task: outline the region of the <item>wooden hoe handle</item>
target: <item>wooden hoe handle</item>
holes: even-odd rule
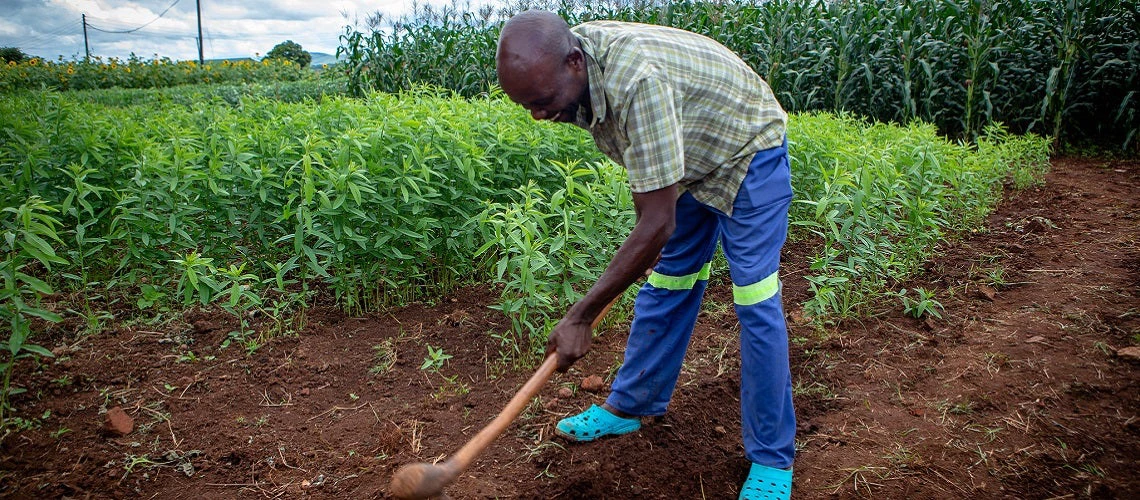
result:
[[[512,398],[498,416],[451,457],[446,461],[454,464],[460,471],[465,470],[476,457],[508,427],[546,383],[557,368],[557,353],[551,353],[523,386]],[[598,326],[616,302],[622,297],[619,293],[603,310],[594,320],[591,325],[591,331]]]
[[[414,463],[403,466],[394,475],[387,491],[398,499],[422,499],[435,498],[443,494],[443,488],[455,480],[515,419],[549,379],[557,367],[557,353],[551,353],[537,370],[494,419],[452,456],[442,463],[438,464]],[[617,295],[591,323],[591,330],[597,326],[622,295]]]

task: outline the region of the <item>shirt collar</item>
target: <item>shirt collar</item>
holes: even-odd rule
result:
[[[602,68],[594,57],[594,48],[591,40],[575,34],[585,55],[588,80],[588,89],[592,118],[587,124],[584,109],[579,109],[575,122],[584,128],[591,128],[605,120],[607,106],[604,88]]]

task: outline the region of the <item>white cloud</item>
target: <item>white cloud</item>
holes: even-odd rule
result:
[[[88,43],[93,56],[125,58],[132,53],[144,58],[158,56],[181,60],[198,58],[196,0],[180,0],[159,19],[160,14],[173,4],[175,0],[5,0],[7,14],[0,20],[0,46],[15,46],[30,54],[53,59],[62,56],[66,59],[85,55],[81,15],[86,14],[88,23]],[[309,52],[335,53],[344,26],[377,11],[385,13],[385,18],[393,18],[411,10],[413,0],[201,0],[204,58],[254,57],[265,53],[277,44],[288,39],[298,43]],[[419,3],[443,3],[442,0],[428,0]],[[132,33],[116,33],[144,26]]]

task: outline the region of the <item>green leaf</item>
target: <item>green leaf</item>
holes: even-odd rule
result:
[[[29,332],[26,323],[20,323],[10,335],[7,343],[7,347],[10,353],[14,356],[20,352],[25,340],[27,337]]]
[[[35,246],[24,241],[20,241],[20,246],[27,252],[49,269],[51,268],[50,263],[68,264],[67,260],[55,255],[54,251],[48,248],[48,252],[45,252]]]
[[[19,280],[22,281],[28,285],[35,291],[43,295],[49,295],[53,293],[52,288],[47,284],[39,279],[18,271],[16,275]]]
[[[54,358],[55,356],[52,352],[41,346],[34,344],[25,344],[22,346],[22,350],[30,352],[43,357]]]

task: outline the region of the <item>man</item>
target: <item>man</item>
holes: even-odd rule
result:
[[[503,26],[496,58],[498,74],[504,92],[538,119],[572,123],[590,131],[601,151],[627,169],[638,221],[595,285],[571,308],[551,332],[547,350],[556,352],[562,372],[586,353],[592,341],[590,323],[606,305],[652,267],[652,273],[637,296],[625,358],[605,403],[557,423],[558,434],[580,442],[637,431],[641,417],[661,415],[666,411],[699,310],[716,244],[721,242],[730,267],[737,315],[742,325],[741,405],[744,447],[752,466],[739,498],[786,498],[790,497],[795,428],[786,333],[777,274],[780,250],[786,237],[788,208],[791,200],[790,173],[784,136],[786,116],[767,84],[730,50],[705,36],[665,27],[607,21],[588,22],[572,28],[551,12],[524,11]]]

